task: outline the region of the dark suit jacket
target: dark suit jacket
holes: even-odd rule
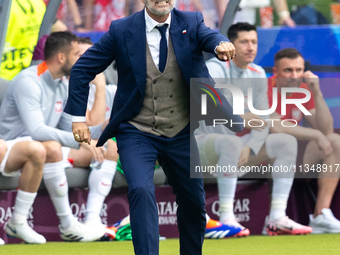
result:
[[[103,71],[114,60],[116,61],[118,74],[118,87],[111,113],[110,122],[102,134],[98,142],[97,146],[101,146],[109,139],[115,136],[118,125],[122,122],[127,121],[138,115],[143,103],[143,99],[145,94],[146,72],[146,32],[144,10],[125,18],[113,21],[108,32],[76,62],[72,69],[69,87],[69,96],[67,104],[64,111],[75,116],[85,116],[88,94],[89,82],[94,79],[95,75]],[[171,23],[169,32],[171,37],[176,58],[181,71],[185,79],[187,86],[190,86],[190,78],[206,78],[210,77],[204,61],[202,51],[213,53],[216,46],[222,41],[229,41],[227,38],[205,26],[203,19],[202,14],[198,12],[184,12],[173,9],[172,14]],[[213,113],[220,113],[219,118],[225,117],[229,119],[233,118],[234,122],[241,121],[240,116],[232,116],[232,110],[226,99],[221,94],[222,100],[222,105],[215,106],[208,96],[208,109],[214,109]],[[192,96],[191,100],[200,110],[200,95],[202,91],[196,89]],[[242,130],[242,126],[238,125],[234,125],[231,129],[238,131]],[[199,119],[198,114],[195,114],[195,122]]]

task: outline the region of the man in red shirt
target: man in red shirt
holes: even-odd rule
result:
[[[318,192],[314,215],[310,215],[310,221],[309,225],[313,228],[313,233],[340,233],[340,221],[336,219],[330,209],[330,205],[339,180],[339,173],[335,173],[336,164],[340,164],[340,135],[334,133],[333,124],[333,118],[321,92],[318,76],[309,71],[304,72],[304,60],[301,54],[296,50],[291,48],[287,48],[276,52],[273,70],[274,76],[269,79],[268,87],[269,105],[272,105],[272,100],[273,88],[276,87],[278,91],[278,102],[276,110],[276,118],[286,119],[283,126],[280,121],[273,121],[273,125],[270,132],[275,133],[286,133],[294,136],[299,140],[308,141],[308,143],[302,157],[303,172],[313,173],[312,167],[316,168],[319,163],[322,167],[327,165],[328,172],[319,171],[318,180]],[[311,93],[311,99],[303,105],[312,115],[304,115],[296,105],[287,103],[286,112],[284,116],[281,110],[281,89],[285,87],[298,87],[306,89]],[[307,97],[302,93],[291,93],[286,95],[287,99],[299,99]],[[311,128],[296,125],[303,119],[309,123]],[[333,173],[329,173],[331,165],[333,169]],[[300,171],[299,166],[297,166],[297,171]],[[291,125],[296,127],[287,127]]]

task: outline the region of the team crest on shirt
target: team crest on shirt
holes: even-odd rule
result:
[[[293,108],[292,111],[292,118],[297,121],[299,122],[301,120],[303,116],[302,117],[302,112],[297,108]]]
[[[62,106],[62,102],[60,101],[56,101],[55,106],[55,112],[57,113],[61,113],[63,109]]]
[[[244,105],[245,109],[248,108],[247,99],[248,101],[248,96],[244,96]]]

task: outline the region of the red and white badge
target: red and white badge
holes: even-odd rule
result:
[[[62,101],[56,101],[55,106],[55,112],[57,113],[61,113],[63,109],[62,106]]]
[[[292,118],[298,122],[302,120],[303,116],[302,111],[301,113],[300,109],[296,108],[293,108],[292,111]]]

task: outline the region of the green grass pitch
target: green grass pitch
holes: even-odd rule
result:
[[[261,255],[270,254],[268,255],[284,254],[291,255],[308,254],[317,255],[340,254],[340,234],[326,234],[322,235],[292,236],[278,236],[274,237],[260,236],[252,236],[245,238],[233,238],[218,240],[205,240],[203,248],[203,254],[210,255],[235,255],[233,254]],[[77,243],[55,242],[50,242],[44,245],[11,244],[0,246],[0,254],[3,255],[38,255],[42,254],[51,255],[104,255],[108,254],[113,255],[133,255],[133,249],[132,242],[128,241],[114,241],[111,242]],[[164,241],[160,241],[160,255],[170,255],[179,254],[179,246],[178,239],[169,239]]]

